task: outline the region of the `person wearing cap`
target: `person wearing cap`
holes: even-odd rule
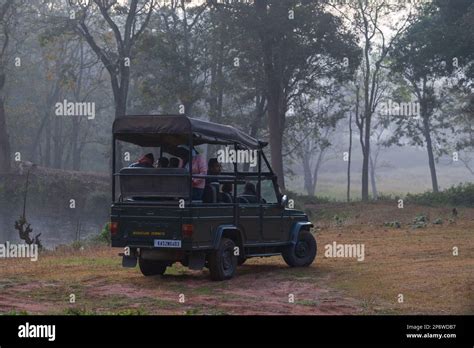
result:
[[[148,153],[142,157],[136,162],[129,165],[129,167],[148,168],[154,168],[153,164],[154,162],[154,156],[152,153]]]

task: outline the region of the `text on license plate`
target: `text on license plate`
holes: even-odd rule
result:
[[[165,240],[155,239],[154,242],[154,247],[177,248],[181,248],[181,240]]]

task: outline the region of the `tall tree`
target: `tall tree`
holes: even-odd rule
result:
[[[76,29],[85,39],[91,48],[102,62],[109,73],[115,106],[115,118],[126,114],[127,103],[130,81],[130,68],[134,55],[134,46],[147,27],[155,6],[155,0],[129,0],[125,6],[119,0],[91,0],[78,2],[70,0],[71,7],[77,11],[72,20]],[[101,26],[96,23],[101,19],[110,31],[110,32],[101,30]],[[95,15],[95,8],[99,11],[101,18]],[[109,40],[111,31],[114,40]]]
[[[352,159],[353,137],[353,114],[355,114],[355,118],[359,120],[360,106],[360,85],[356,83],[354,87],[355,87],[355,101],[354,110],[349,110],[349,120],[348,124],[349,132],[349,141],[347,162],[347,180],[346,199],[349,203],[351,199],[351,171]]]
[[[447,136],[447,130],[453,129],[451,122],[446,118],[447,114],[440,113],[441,100],[440,83],[446,63],[443,56],[436,53],[436,46],[425,43],[435,41],[440,32],[432,27],[430,17],[422,14],[413,21],[406,32],[398,38],[391,56],[391,70],[403,76],[407,84],[399,88],[399,95],[403,95],[404,88],[408,91],[410,96],[414,96],[419,104],[419,115],[400,112],[401,108],[398,108],[393,116],[396,126],[392,142],[400,144],[404,137],[408,138],[412,144],[425,147],[427,152],[433,192],[438,192],[439,188],[436,167],[436,157],[446,152]],[[431,11],[431,7],[427,7],[422,11]],[[411,103],[410,97],[405,102]]]
[[[248,35],[253,37],[257,35],[263,61],[264,72],[271,160],[273,168],[278,177],[280,187],[285,190],[283,155],[283,139],[286,126],[286,114],[294,99],[310,90],[315,88],[318,79],[338,71],[344,58],[349,58],[351,62],[356,62],[358,52],[352,36],[345,32],[340,20],[329,12],[325,12],[321,3],[317,1],[263,0],[256,0],[252,8],[248,6],[242,6],[242,30]]]
[[[352,24],[361,40],[363,54],[361,68],[361,113],[355,120],[360,136],[359,138],[363,155],[361,195],[364,201],[369,200],[369,173],[370,151],[370,142],[372,131],[372,118],[376,108],[382,97],[383,91],[380,87],[381,76],[383,72],[383,64],[393,47],[393,43],[405,29],[410,15],[404,16],[398,21],[393,21],[394,14],[400,11],[402,5],[384,1],[373,1],[357,0],[346,3],[341,7],[335,4],[334,8],[343,17]],[[390,27],[392,33],[390,39],[383,27],[387,23],[393,23]]]
[[[471,26],[474,21],[474,3],[470,0],[436,0],[426,5],[421,13],[420,19],[426,26],[428,31],[433,34],[426,37],[425,46],[430,49],[431,54],[443,62],[442,67],[442,75],[448,78],[449,83],[446,93],[447,101],[442,103],[442,111],[453,123],[456,136],[451,139],[451,147],[459,153],[459,158],[470,172],[473,173],[472,156],[474,149],[474,95],[473,91],[474,71],[474,33]]]
[[[171,114],[181,112],[191,116],[193,115],[196,104],[203,99],[208,78],[208,61],[205,53],[207,24],[203,19],[208,4],[194,6],[183,0],[172,0],[156,12],[156,16],[152,16],[151,21],[154,30],[150,31],[143,36],[139,45],[140,51],[141,79],[140,83],[144,106],[149,109],[158,109],[162,112]]]
[[[7,129],[6,118],[4,95],[3,95],[6,77],[6,64],[8,63],[7,52],[11,34],[12,26],[15,14],[15,7],[14,0],[5,0],[0,6],[0,172],[9,172],[11,168],[11,159],[9,134]]]
[[[296,109],[292,108],[291,116],[288,117],[285,137],[288,139],[286,143],[287,152],[284,156],[288,155],[302,165],[303,169],[304,183],[304,188],[307,194],[311,196],[315,196],[319,173],[327,156],[327,152],[331,146],[331,137],[338,123],[344,116],[344,109],[340,101],[343,99],[341,86],[336,82],[333,84],[329,83],[329,86],[316,90],[313,97],[305,95],[300,97],[296,105]]]

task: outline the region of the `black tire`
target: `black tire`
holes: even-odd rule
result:
[[[304,230],[299,233],[297,244],[293,245],[293,244],[289,246],[284,249],[282,255],[286,263],[291,267],[305,267],[311,265],[314,260],[316,256],[317,250],[317,244],[315,239],[309,231]]]
[[[162,275],[165,273],[166,269],[169,264],[170,263],[166,261],[154,260],[150,260],[144,259],[140,257],[139,260],[139,266],[140,270],[144,276],[147,276]]]
[[[212,252],[209,256],[209,268],[212,281],[213,280],[219,281],[229,279],[233,277],[235,273],[237,266],[237,258],[234,254],[235,243],[230,239],[226,238],[222,238],[217,250]]]

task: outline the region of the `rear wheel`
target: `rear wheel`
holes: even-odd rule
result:
[[[162,275],[165,273],[166,269],[170,262],[158,260],[150,260],[144,259],[140,257],[139,260],[139,266],[140,270],[144,276]]]
[[[299,233],[298,239],[296,243],[289,246],[284,249],[282,255],[286,263],[291,267],[302,267],[309,266],[314,260],[316,256],[317,250],[317,244],[315,239],[309,231],[304,230]]]
[[[234,276],[237,265],[237,258],[234,254],[235,243],[230,239],[226,238],[222,238],[217,250],[213,252],[209,256],[209,268],[212,280],[224,280],[232,278]]]

